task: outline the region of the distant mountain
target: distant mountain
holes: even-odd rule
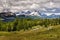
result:
[[[2,18],[5,20],[2,21],[11,21],[15,19],[16,17],[21,18],[29,18],[33,19],[46,18],[60,18],[60,8],[44,8],[44,11],[43,9],[35,10],[25,10],[17,12],[15,12],[15,17],[13,16],[14,17],[9,16],[11,17],[6,17]]]
[[[60,8],[45,8],[45,10],[42,10],[41,14],[43,14],[42,17],[47,18],[60,18]]]
[[[53,14],[49,16],[47,17],[49,18],[60,18],[60,15],[57,15]]]
[[[26,10],[19,12],[16,13],[16,17],[17,16],[25,15],[25,17],[29,17],[28,16],[32,18],[60,18],[60,8],[45,8],[45,10],[41,9],[42,10],[36,10],[30,11],[32,10]]]
[[[15,13],[17,17],[22,18],[35,18],[33,19],[37,18],[40,18],[40,14],[36,11],[24,10],[25,11],[17,12]]]

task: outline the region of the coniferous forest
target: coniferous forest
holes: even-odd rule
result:
[[[16,18],[15,20],[7,22],[1,21],[0,22],[0,31],[6,31],[11,32],[12,31],[16,31],[25,30],[23,31],[27,30],[32,29],[32,27],[39,25],[43,27],[47,27],[51,26],[60,25],[60,19],[59,18],[53,19],[36,19],[24,18],[20,19]]]
[[[0,19],[0,40],[41,40],[39,39],[44,40],[52,40],[50,39],[54,40],[58,40],[56,39],[60,40],[60,18],[48,19],[49,18],[44,19],[40,18],[41,19],[37,19],[25,18],[17,18],[19,17],[15,18],[15,20],[9,21],[1,21]]]

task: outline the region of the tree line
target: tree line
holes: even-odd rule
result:
[[[23,18],[21,19],[17,18],[13,21],[8,22],[4,22],[0,20],[0,31],[9,31],[7,32],[16,31],[25,30],[23,31],[27,30],[32,29],[32,27],[39,25],[43,27],[47,27],[51,26],[60,25],[60,19],[59,18],[53,19],[35,19]]]

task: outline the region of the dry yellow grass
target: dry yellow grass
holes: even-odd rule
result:
[[[50,26],[49,28],[52,27],[52,28],[48,30],[48,28],[43,27],[37,26],[36,25],[33,29],[24,31],[22,30],[18,32],[0,32],[0,40],[60,40],[60,25],[56,25],[58,26]],[[36,30],[36,28],[37,28],[37,29]]]

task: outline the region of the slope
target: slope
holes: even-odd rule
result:
[[[35,26],[33,29],[24,31],[16,32],[0,32],[0,40],[60,40],[60,25],[56,25],[58,26],[52,26],[48,28],[41,27],[39,26]],[[50,28],[50,29],[49,30],[49,28]],[[36,30],[35,31],[35,29],[36,29]]]

